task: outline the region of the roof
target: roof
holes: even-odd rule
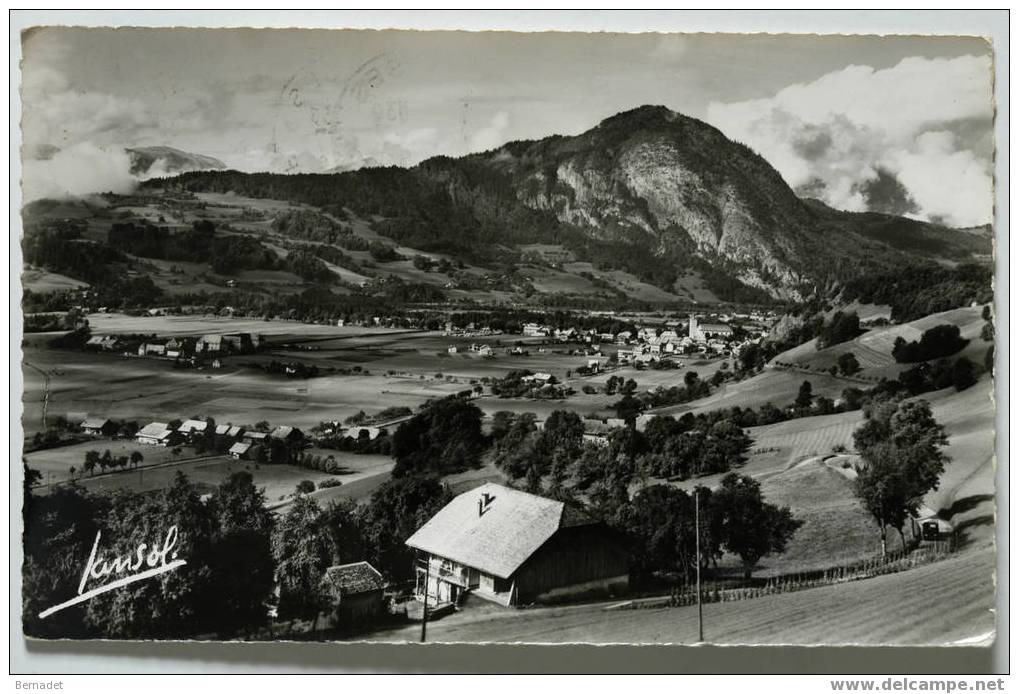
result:
[[[732,332],[732,327],[726,324],[719,324],[705,323],[698,326],[702,332]]]
[[[566,507],[564,503],[494,484],[488,483],[454,498],[405,542],[410,547],[460,563],[502,578],[508,578],[560,528],[595,523],[592,519]],[[479,500],[483,502],[487,497],[490,501],[485,511],[479,516]]]
[[[184,422],[178,427],[178,431],[186,433],[194,431],[200,432],[205,430],[207,426],[207,422],[199,420],[195,420],[189,419]]]
[[[368,562],[363,561],[354,563],[330,567],[326,571],[327,580],[343,594],[359,594],[383,589],[384,583],[382,575]]]
[[[109,423],[109,420],[104,418],[87,418],[82,422],[80,426],[85,429],[98,429],[102,428]]]
[[[229,454],[238,455],[242,455],[248,451],[253,445],[251,442],[237,442],[232,445],[229,450]]]
[[[236,437],[240,435],[244,430],[244,428],[240,426],[230,426],[226,434],[232,437]]]
[[[227,424],[221,424],[216,426],[215,430],[215,434],[219,435],[223,435],[227,434],[231,426]]]
[[[137,432],[137,436],[142,437],[160,438],[168,432],[167,423],[152,422]]]
[[[246,431],[244,434],[244,438],[256,440],[260,440],[264,439],[269,435],[264,432],[254,431]]]
[[[284,439],[288,437],[296,431],[299,435],[301,432],[293,427],[286,425],[279,425],[270,434],[271,438]]]

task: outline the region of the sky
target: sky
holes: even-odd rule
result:
[[[230,167],[245,171],[316,172],[383,164],[411,165],[436,154],[455,156],[495,148],[508,141],[582,133],[610,115],[646,104],[660,104],[711,124],[763,154],[799,194],[818,198],[840,209],[884,211],[959,226],[990,223],[993,216],[992,75],[990,45],[980,38],[677,34],[623,34],[289,30],[91,29],[51,27],[31,30],[22,36],[23,180],[25,199],[129,189],[135,181],[125,147],[164,145],[219,158]]]

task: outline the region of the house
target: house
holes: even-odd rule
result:
[[[297,428],[285,425],[279,425],[269,435],[271,439],[280,440],[290,444],[294,444],[301,443],[304,438],[303,432]]]
[[[492,347],[488,345],[483,345],[477,350],[479,355],[484,358],[489,358],[494,356]]]
[[[522,335],[529,337],[542,337],[548,335],[548,329],[535,323],[527,323],[522,326]]]
[[[426,596],[430,604],[455,603],[467,592],[504,605],[515,605],[557,601],[591,595],[614,595],[624,593],[629,587],[628,552],[624,543],[612,530],[573,507],[561,502],[489,483],[454,498],[405,542],[418,552],[415,591],[421,600]]]
[[[136,441],[142,444],[167,446],[174,442],[179,436],[173,431],[169,429],[167,423],[152,422],[138,431],[136,435]]]
[[[385,585],[382,575],[368,562],[363,561],[354,563],[330,567],[325,571],[325,582],[329,593],[335,602],[335,615],[338,622],[347,624],[367,622],[382,616],[384,609],[383,591]]]
[[[264,441],[269,437],[268,433],[253,430],[244,432],[242,436],[243,440],[258,443]]]
[[[107,419],[101,418],[86,418],[80,425],[83,433],[92,436],[112,436],[117,432],[117,427],[114,423]]]
[[[235,439],[240,437],[244,431],[243,427],[226,424],[216,425],[215,432],[217,436],[223,436]]]
[[[458,351],[458,347],[454,345],[452,345],[448,347],[447,352],[450,354],[456,354]]]
[[[250,459],[254,443],[246,441],[244,442],[237,442],[232,445],[228,451],[228,454],[235,459]]]
[[[689,321],[688,336],[696,342],[703,343],[712,338],[731,338],[733,334],[733,330],[729,325],[722,323],[708,323],[700,324],[696,316],[690,316]]]

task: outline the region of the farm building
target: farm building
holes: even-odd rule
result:
[[[304,438],[303,432],[298,428],[285,425],[279,425],[270,433],[270,438],[283,441],[289,444],[294,444],[302,442]]]
[[[325,573],[328,590],[335,602],[335,616],[340,623],[363,623],[377,618],[382,615],[384,606],[383,599],[384,580],[381,574],[368,562],[363,561],[328,568]]]
[[[220,353],[224,348],[223,335],[216,335],[210,334],[203,336],[197,340],[195,348],[195,353]]]
[[[138,356],[147,356],[151,355],[156,356],[166,356],[166,345],[152,342],[141,343],[138,349]]]
[[[175,432],[169,429],[167,423],[151,422],[136,433],[136,442],[149,445],[169,445],[180,436]]]
[[[183,422],[177,429],[178,432],[188,438],[189,440],[196,435],[204,433],[208,425],[206,421],[189,419]]]
[[[83,433],[93,436],[111,436],[116,433],[117,428],[115,424],[108,419],[100,418],[86,418],[80,425]]]
[[[619,538],[606,526],[564,503],[490,483],[457,496],[405,542],[418,551],[415,593],[423,600],[426,593],[430,604],[455,603],[467,592],[504,605],[559,601],[586,595],[618,594],[627,591],[629,583],[628,551]]]
[[[250,442],[237,442],[231,446],[228,452],[230,456],[236,459],[251,459],[256,448],[254,444]]]
[[[267,439],[269,435],[265,432],[250,430],[243,432],[242,438],[243,440],[253,442],[261,442]]]
[[[86,347],[107,350],[114,350],[119,346],[120,341],[116,336],[110,335],[96,335],[90,337],[86,343]]]
[[[226,424],[216,426],[215,432],[217,436],[223,436],[235,439],[240,437],[244,431],[243,427]]]

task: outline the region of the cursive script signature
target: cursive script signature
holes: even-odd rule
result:
[[[150,546],[146,543],[140,543],[134,552],[107,559],[99,554],[101,531],[98,531],[87,563],[81,577],[77,596],[40,613],[40,618],[44,618],[61,610],[80,603],[105,592],[171,571],[187,564],[186,560],[177,558],[178,552],[174,550],[178,537],[177,526],[170,526],[163,543]],[[98,581],[108,577],[122,574],[126,575],[86,591],[86,587],[90,579]]]

